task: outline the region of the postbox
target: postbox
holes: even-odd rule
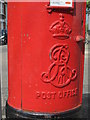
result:
[[[73,113],[78,110],[79,110],[82,104],[82,96],[83,82],[84,60],[84,56],[85,24],[85,18],[86,2],[80,2],[72,0],[46,0],[48,1],[26,2],[8,2],[8,98],[6,108],[6,113],[7,117],[40,118],[49,118],[60,117],[65,116],[70,114],[68,113]]]

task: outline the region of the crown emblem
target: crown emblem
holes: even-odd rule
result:
[[[65,21],[63,14],[59,14],[60,17],[61,18],[53,23],[52,24],[49,29],[50,31],[53,35],[53,37],[61,39],[68,39],[70,34],[71,34],[72,30],[69,26]]]

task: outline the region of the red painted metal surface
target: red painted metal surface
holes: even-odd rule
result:
[[[8,3],[8,67],[9,65],[8,70],[8,103],[12,106],[17,108],[21,108],[21,89],[22,73],[22,61],[21,54],[22,56],[21,45],[21,28],[22,30],[21,25],[21,16],[20,5],[22,4],[17,3],[19,4],[12,3]]]
[[[82,101],[83,76],[84,56],[84,50],[85,28],[85,3],[74,3],[74,7],[73,10],[68,8],[56,8],[52,9],[47,7],[49,2],[25,3],[13,3],[9,2],[8,5],[8,67],[8,82],[9,80],[8,91],[9,95],[8,100],[8,104],[16,109],[20,109],[31,112],[45,112],[49,113],[58,112],[63,112],[77,107],[81,105]]]

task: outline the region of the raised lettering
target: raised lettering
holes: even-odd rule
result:
[[[43,93],[41,94],[43,99],[46,99],[46,93],[45,92],[41,92]]]
[[[51,99],[51,95],[49,91],[47,94],[47,98],[50,99]]]
[[[58,92],[60,93],[58,94],[60,99],[63,98],[63,93],[62,92]]]
[[[36,94],[37,94],[36,97],[37,98],[41,97],[40,96],[40,92],[37,91]]]
[[[55,99],[56,92],[51,92],[53,100],[54,99]]]

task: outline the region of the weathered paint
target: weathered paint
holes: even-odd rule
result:
[[[8,100],[8,104],[13,107],[17,109],[21,109],[26,111],[45,112],[49,113],[58,112],[63,112],[67,110],[70,110],[79,106],[82,102],[83,75],[84,56],[85,24],[85,3],[77,3],[79,2],[74,3],[74,7],[70,9],[68,8],[64,8],[56,7],[53,11],[53,7],[47,7],[49,2],[27,3],[13,3],[9,2],[8,5],[8,63],[9,67],[8,74],[9,87],[8,91],[9,95]],[[83,25],[82,23],[83,20]]]

